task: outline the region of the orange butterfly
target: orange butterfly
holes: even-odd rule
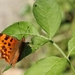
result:
[[[25,38],[23,36],[22,40],[19,40],[11,36],[4,34],[0,33],[0,57],[1,59],[5,59],[9,64],[14,65],[15,65],[15,64],[18,60],[20,54],[21,48],[22,48],[24,43],[25,43]]]

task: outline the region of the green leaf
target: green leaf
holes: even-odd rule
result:
[[[69,40],[68,45],[68,49],[69,53],[68,54],[68,58],[71,54],[75,54],[75,36],[74,36]]]
[[[21,22],[17,22],[11,25],[5,29],[2,33],[15,37],[20,40],[20,38],[21,40],[24,35],[25,37],[31,35],[39,35],[38,31],[36,29],[32,24],[28,22],[20,21]],[[29,54],[32,53],[32,50],[30,46],[29,47],[29,43],[25,42],[26,43],[23,43],[22,47],[23,46],[21,50],[20,55],[17,62],[21,60],[21,59],[25,57]],[[8,68],[4,69],[7,70],[7,69]]]
[[[30,68],[26,71],[24,75],[60,75],[64,70],[67,63],[67,60],[63,58],[56,57],[52,56],[53,57],[47,57],[43,59],[42,59],[37,62]]]
[[[32,51],[34,51],[40,47],[41,46],[48,42],[48,40],[42,37],[38,36],[35,36],[31,39]]]
[[[73,54],[75,55],[75,31],[74,31],[71,39],[69,40],[68,45],[68,57]]]
[[[33,12],[37,22],[41,27],[48,35],[49,38],[51,39],[55,34],[60,25],[61,19],[61,14],[60,9],[56,1],[54,0],[36,0],[36,2],[34,4],[33,8]]]
[[[4,30],[2,33],[4,33],[8,35],[16,37],[17,39],[21,39],[23,36],[27,37],[25,36],[32,35],[39,35],[39,34],[35,27],[29,22],[19,21],[21,22],[16,22],[5,29]]]
[[[3,71],[2,73],[6,71],[12,67],[12,65],[8,65],[10,66],[6,66],[6,67]]]

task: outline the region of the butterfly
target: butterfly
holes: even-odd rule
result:
[[[24,43],[25,43],[25,38],[24,37],[20,40],[17,39],[17,38],[4,34],[0,33],[0,59],[4,59],[11,65],[15,65],[17,62],[19,58],[20,53]]]

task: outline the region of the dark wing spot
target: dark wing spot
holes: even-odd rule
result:
[[[5,47],[4,49],[5,53],[7,50]]]
[[[11,46],[10,42],[9,44],[8,42],[8,46]]]
[[[4,40],[1,41],[4,42]]]
[[[6,53],[7,50],[5,46],[2,46],[2,48]]]
[[[3,51],[5,48],[5,46],[2,46]]]
[[[10,39],[10,42],[14,41],[13,40],[13,39],[14,38]]]
[[[6,35],[5,40],[8,40],[9,38],[9,36],[7,36]]]
[[[3,43],[6,44],[6,42]]]
[[[12,49],[11,47],[10,50]]]

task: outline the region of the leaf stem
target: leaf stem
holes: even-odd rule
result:
[[[67,56],[67,59],[69,57],[71,53],[75,48],[75,45],[69,52]]]
[[[71,68],[75,74],[75,69],[71,63],[69,59],[70,52],[68,55],[69,56],[66,56],[62,49],[54,42],[51,40],[50,40],[47,38],[41,35],[38,35],[38,36],[46,39],[50,41],[50,43],[52,43],[59,51],[70,64]],[[71,50],[72,51],[75,47]]]
[[[75,70],[73,66],[68,58],[62,50],[56,43],[51,40],[50,39],[50,43],[52,43],[60,52],[64,57],[66,59],[68,59],[66,60],[70,63],[71,67],[71,68],[75,74]]]
[[[57,44],[53,42],[53,44],[60,52],[64,57],[68,60],[67,56],[65,54],[62,50]]]
[[[50,43],[52,43],[60,52],[67,60],[69,60],[65,54],[62,50],[56,43],[51,40],[50,39]],[[40,35],[40,37],[44,38],[49,40],[49,39],[45,37]]]

